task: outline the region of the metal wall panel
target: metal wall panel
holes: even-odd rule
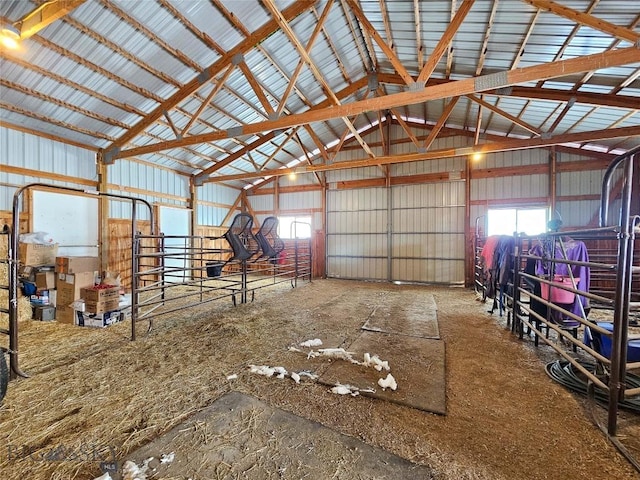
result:
[[[307,191],[307,192],[281,193],[279,197],[279,208],[282,210],[300,210],[318,208],[322,205],[322,191]]]
[[[215,226],[220,226],[227,214],[230,208],[235,202],[239,194],[239,190],[214,183],[206,183],[197,189],[198,198],[197,221],[198,225]],[[219,204],[222,206],[208,205],[206,202]]]
[[[95,152],[90,150],[74,146],[0,126],[0,158],[3,164],[35,171],[54,172],[58,174],[89,180],[97,181],[95,158]],[[18,188],[28,183],[43,182],[42,178],[36,176],[11,174],[5,171],[0,171],[0,210],[12,210],[13,195]],[[47,179],[44,183],[75,188],[87,188],[86,185]]]

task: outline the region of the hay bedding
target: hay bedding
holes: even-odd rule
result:
[[[639,478],[587,419],[582,402],[546,377],[539,354],[548,355],[548,349],[535,349],[512,336],[484,312],[485,307],[474,301],[474,293],[459,289],[408,287],[329,280],[314,282],[292,290],[286,284],[258,292],[255,303],[234,308],[225,300],[158,320],[154,331],[135,342],[128,342],[129,323],[98,330],[33,322],[21,332],[21,364],[33,377],[12,382],[0,412],[0,470],[3,479],[91,479],[99,475],[99,455],[125,460],[127,455],[209,405],[231,389],[252,395],[273,406],[323,424],[417,463],[432,467],[442,479],[504,479]],[[441,417],[375,399],[343,397],[329,393],[327,387],[309,381],[301,384],[248,374],[247,364],[284,364],[292,359],[287,347],[313,337],[343,339],[347,346],[355,340],[372,306],[399,288],[413,288],[433,294],[437,302],[441,336],[446,343],[448,416]],[[70,453],[75,449],[96,452],[94,458],[39,458],[60,446]],[[631,438],[640,431],[637,419],[626,417],[620,431]],[[33,458],[16,459],[16,451],[24,445]],[[232,372],[240,375],[236,381],[225,380]]]

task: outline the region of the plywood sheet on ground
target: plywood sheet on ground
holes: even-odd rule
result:
[[[231,392],[216,400],[212,405],[130,455],[128,459],[141,466],[148,457],[155,457],[149,466],[156,469],[152,478],[232,479],[237,478],[262,480],[268,478],[291,479],[314,478],[387,479],[391,480],[409,478],[431,479],[435,476],[429,467],[419,465],[314,422],[270,406],[253,397],[237,392]],[[162,464],[158,459],[173,452],[175,456],[172,462]]]
[[[438,339],[440,338],[437,320],[437,306],[432,294],[412,289],[387,292],[381,302],[376,305],[361,329],[372,331],[398,334],[416,337]]]
[[[445,350],[444,341],[407,336],[363,331],[348,349],[357,359],[367,352],[389,362],[390,370],[398,385],[397,391],[388,390],[384,391],[377,385],[378,379],[385,377],[387,372],[379,372],[372,368],[338,360],[333,362],[320,378],[320,382],[328,385],[347,384],[363,389],[375,389],[375,393],[362,393],[365,395],[405,405],[421,410],[446,415],[445,378]]]

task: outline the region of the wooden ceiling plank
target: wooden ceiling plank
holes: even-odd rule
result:
[[[240,175],[229,175],[212,177],[207,181],[214,182],[241,180],[263,176],[280,176],[295,172],[299,174],[326,171],[367,167],[379,164],[385,165],[468,156],[478,152],[483,153],[493,153],[507,151],[549,147],[561,143],[578,143],[584,141],[590,141],[640,135],[640,125],[609,130],[601,130],[544,137],[538,137],[531,139],[509,139],[501,142],[487,143],[476,146],[453,148],[448,148],[424,152],[387,156],[379,156],[374,159],[357,159],[327,164],[314,164],[303,168],[299,166],[295,169],[287,168]]]
[[[431,75],[453,39],[463,21],[473,5],[475,0],[464,0],[460,7],[456,13],[454,19],[450,23],[425,64],[418,77],[417,82],[424,85]]]
[[[368,32],[388,58],[395,70],[403,79],[407,85],[411,85],[415,82],[413,78],[409,73],[393,50],[382,38],[375,28],[369,21],[364,13],[361,9],[356,0],[346,0],[351,10],[367,32]],[[392,43],[392,37],[388,40]]]
[[[473,101],[481,105],[491,111],[505,118],[536,135],[539,135],[543,132],[538,128],[533,126],[517,117],[516,117],[493,105],[472,94],[466,96]]]
[[[608,34],[616,38],[630,42],[635,43],[640,40],[640,34],[637,33],[625,27],[621,27],[596,17],[590,14],[581,12],[549,0],[522,0],[525,2],[539,9],[543,9],[565,18]]]
[[[301,57],[293,73],[289,79],[289,83],[281,99],[276,112],[277,116],[281,114],[286,104],[288,98],[295,85],[305,63],[304,59]],[[313,45],[319,34],[323,28],[329,12],[333,4],[333,0],[329,0],[326,5],[307,43],[306,48],[307,52],[310,52]]]
[[[272,20],[267,22],[253,33],[204,70],[167,99],[162,100],[160,105],[151,112],[141,121],[110,145],[107,151],[115,152],[143,131],[162,115],[162,111],[170,109],[195,92],[203,85],[203,78],[213,78],[230,65],[235,55],[245,53],[264,40],[278,29],[278,23]],[[313,6],[315,0],[299,0],[283,11],[283,16],[287,19],[292,19]]]
[[[463,79],[436,85],[414,92],[403,92],[352,102],[347,104],[318,108],[272,120],[246,125],[242,128],[242,135],[252,134],[338,118],[348,115],[355,115],[363,112],[421,103],[426,101],[460,96],[517,84],[558,77],[595,69],[600,69],[640,62],[640,49],[636,47],[627,48],[564,60],[547,64],[536,65],[479,77]],[[137,155],[192,144],[218,140],[229,137],[229,131],[201,134],[178,140],[163,142],[134,149],[124,150],[117,153],[114,158],[120,158],[130,155]]]
[[[440,131],[446,122],[460,98],[461,97],[453,97],[448,103],[444,109],[442,114],[424,142],[422,147],[424,150],[428,150],[437,137]]]
[[[15,23],[19,27],[21,39],[29,38],[50,24],[66,15],[86,1],[87,0],[57,0],[43,3],[27,14]]]
[[[198,108],[180,134],[185,135],[193,124],[200,116],[204,110],[210,103],[215,96],[221,89],[235,67],[232,63],[226,70],[223,75],[218,81],[215,86],[209,93]]]

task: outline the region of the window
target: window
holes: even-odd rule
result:
[[[278,234],[282,239],[305,238],[311,238],[311,216],[283,216],[278,217],[279,223],[278,230]]]
[[[516,208],[508,209],[504,209],[489,209],[487,217],[487,235],[511,235],[515,232],[521,233],[529,235],[534,235],[546,232],[547,228],[547,208],[524,208],[520,209]]]

